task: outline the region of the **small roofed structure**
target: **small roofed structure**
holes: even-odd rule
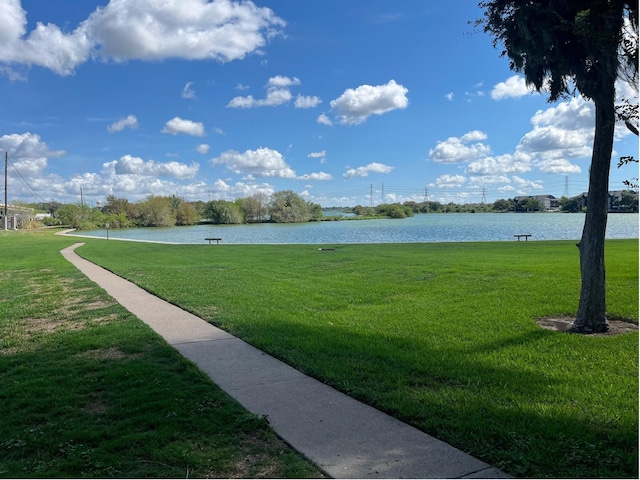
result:
[[[34,209],[29,207],[8,204],[5,209],[5,204],[0,204],[0,227],[4,230],[16,230],[21,228],[33,219]]]

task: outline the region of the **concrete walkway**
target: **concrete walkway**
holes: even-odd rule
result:
[[[266,417],[277,434],[331,477],[338,478],[509,478],[503,472],[455,448],[350,397],[302,373],[197,317],[150,294],[137,286],[78,256],[74,251],[82,242],[61,250],[62,255],[127,309],[152,328],[183,355],[193,362],[221,388],[251,412]]]

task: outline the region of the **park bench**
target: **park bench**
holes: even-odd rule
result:
[[[209,243],[210,245],[212,241],[216,241],[216,244],[219,244],[219,241],[223,240],[220,238],[205,238]]]
[[[531,234],[515,234],[514,237],[517,237],[517,240],[520,241],[520,238],[523,237],[525,238],[525,241],[528,241],[528,238],[532,236]]]

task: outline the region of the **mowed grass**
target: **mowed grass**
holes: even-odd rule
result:
[[[59,250],[74,243],[74,239],[55,237],[50,233],[0,232],[0,250],[4,253],[0,262],[0,477],[131,478],[246,477],[293,478],[322,476],[319,471],[281,441],[272,431],[265,420],[247,412],[145,325],[118,304],[62,257]]]
[[[576,314],[580,287],[578,250],[573,242],[536,242],[338,245],[330,252],[313,245],[166,245],[96,240],[88,240],[78,253],[234,334],[307,373],[418,428],[518,477],[638,477],[638,333],[606,337],[573,335],[540,329],[535,318]],[[614,240],[606,245],[608,314],[612,318],[638,321],[638,240]]]

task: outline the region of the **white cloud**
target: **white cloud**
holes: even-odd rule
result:
[[[179,117],[175,117],[167,122],[161,132],[173,135],[184,134],[195,136],[204,136],[204,127],[202,123],[183,119]]]
[[[531,170],[531,159],[526,155],[519,153],[514,154],[506,154],[498,156],[486,157],[470,163],[466,169],[466,173],[473,175],[505,175],[515,173],[524,173]]]
[[[545,173],[562,174],[577,173],[581,173],[581,168],[578,166],[571,163],[565,159],[550,159],[539,162],[538,167],[541,172]]]
[[[552,125],[558,128],[569,129],[588,129],[593,130],[595,123],[595,111],[593,103],[585,100],[581,96],[577,96],[568,101],[561,102],[557,106],[549,108],[545,110],[538,110],[531,119],[531,123],[536,127],[540,127]]]
[[[436,146],[429,151],[429,155],[432,160],[437,163],[454,163],[463,162],[484,157],[491,153],[490,147],[482,143],[474,143],[469,145],[470,142],[487,139],[486,133],[474,129],[461,137],[451,137],[444,141],[437,142]]]
[[[290,78],[285,76],[277,75],[269,79],[267,84],[267,88],[288,88],[288,87],[301,84],[300,80],[296,77]]]
[[[227,105],[228,108],[250,108],[268,106],[278,106],[290,102],[293,97],[289,89],[291,86],[300,85],[300,80],[296,77],[291,78],[278,75],[269,79],[266,86],[267,92],[266,97],[262,99],[256,99],[251,95],[234,97]],[[318,98],[316,97],[303,97],[306,98]],[[296,100],[296,107],[299,108],[298,105]]]
[[[313,108],[323,102],[319,97],[315,96],[304,96],[298,95],[296,99],[294,104],[295,108]]]
[[[364,166],[350,169],[342,175],[344,178],[359,177],[366,177],[370,173],[389,173],[395,168],[381,163],[374,162]]]
[[[286,23],[267,8],[258,7],[251,2],[240,2],[229,0],[167,0],[160,2],[153,0],[111,0],[106,6],[98,8],[72,32],[66,33],[54,24],[37,23],[34,29],[27,33],[27,18],[19,0],[4,0],[0,6],[0,15],[3,20],[3,27],[0,36],[0,62],[8,64],[36,65],[48,68],[61,75],[70,75],[78,65],[87,61],[90,57],[124,61],[133,59],[146,60],[159,60],[169,58],[179,58],[197,60],[208,59],[225,62],[244,58],[248,54],[260,51],[268,39],[280,33]]]
[[[486,140],[488,138],[486,133],[483,132],[478,130],[473,130],[463,135],[460,139],[461,142],[466,143],[476,141]]]
[[[108,132],[112,133],[121,131],[126,128],[136,129],[138,126],[138,121],[136,115],[129,115],[113,123],[107,127]]]
[[[158,162],[152,160],[146,161],[138,157],[134,157],[130,155],[124,155],[113,164],[114,171],[116,175],[129,174],[148,176],[165,176],[177,178],[192,178],[199,172],[199,165],[195,162],[190,165],[173,161],[164,163]]]
[[[442,175],[436,179],[436,185],[440,188],[459,188],[465,183],[467,179],[463,176],[459,175],[452,175],[446,174]]]
[[[182,92],[181,97],[185,99],[193,99],[197,98],[196,95],[195,91],[193,90],[192,86],[195,82],[187,82],[184,87]]]
[[[516,151],[530,155],[539,161],[557,160],[571,158],[584,158],[591,157],[595,117],[593,104],[579,97],[577,97],[544,110],[537,111],[531,119],[534,128],[522,137]]]
[[[251,94],[245,97],[240,96],[234,97],[227,105],[228,108],[251,108],[256,105],[256,101]]]
[[[206,144],[200,144],[196,147],[196,151],[201,154],[207,154],[210,148],[210,145]]]
[[[323,124],[328,126],[332,126],[333,124],[331,120],[326,114],[322,113],[317,118],[317,123]]]
[[[518,98],[530,94],[535,90],[527,86],[524,77],[517,75],[515,75],[508,78],[506,81],[496,84],[490,93],[491,98],[495,100],[501,100],[507,98]]]
[[[510,178],[505,175],[481,175],[479,176],[471,176],[469,179],[469,184],[472,186],[482,186],[494,184],[501,184],[505,183],[507,184],[511,182]]]
[[[18,171],[24,177],[30,177],[41,175],[46,167],[49,158],[65,156],[66,154],[65,150],[51,151],[38,134],[27,132],[23,134],[11,134],[0,136],[0,151],[7,152],[9,159]],[[43,185],[42,189],[46,191],[46,180]],[[31,188],[36,188],[33,184]]]
[[[398,109],[405,109],[408,105],[408,100],[406,96],[408,89],[391,79],[387,84],[375,86],[366,85],[362,85],[354,89],[348,89],[338,98],[330,102],[331,107],[336,113],[341,124],[354,125],[362,123],[371,115],[380,115]]]
[[[541,182],[525,179],[521,177],[515,175],[512,177],[515,184],[520,188],[524,188],[540,190],[544,188]]]
[[[326,150],[323,150],[319,152],[313,152],[308,154],[308,157],[311,158],[322,158],[326,157]]]
[[[323,172],[316,172],[318,173],[305,174],[298,177],[298,179],[305,180],[327,181],[331,180],[334,178],[331,174]]]
[[[568,157],[572,158],[581,157],[590,157],[592,149],[590,145],[593,139],[592,132],[584,130],[570,130],[559,128],[555,126],[548,126],[540,128],[536,127],[531,131],[524,135],[519,143],[518,148],[527,153],[538,156],[543,159]]]
[[[248,150],[242,153],[232,150],[228,150],[224,152],[219,156],[210,160],[210,165],[225,165],[227,169],[234,173],[249,176],[250,178],[261,177],[296,178],[295,172],[286,162],[281,153],[273,149],[261,147],[255,150]]]
[[[450,93],[445,94],[445,98],[450,101],[452,101],[454,98],[454,93],[452,92],[448,92]]]

